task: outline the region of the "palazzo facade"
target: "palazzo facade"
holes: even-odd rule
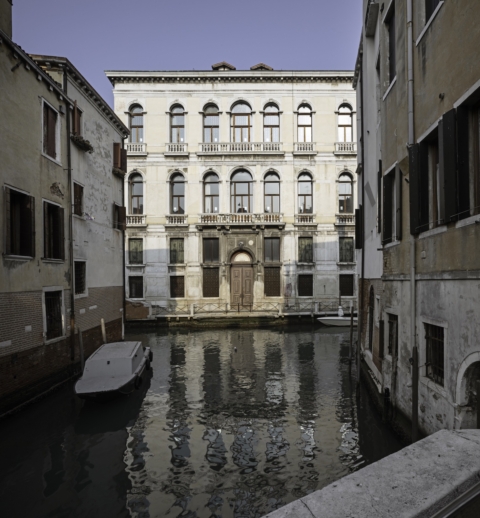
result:
[[[126,250],[126,277],[127,319],[144,319],[170,313],[194,312],[207,308],[211,313],[239,310],[256,311],[294,307],[318,311],[323,307],[338,305],[339,297],[347,308],[356,298],[354,251],[354,219],[356,171],[355,96],[352,86],[353,71],[275,71],[262,63],[246,71],[238,71],[230,64],[223,62],[213,66],[211,71],[176,71],[156,72],[108,71],[107,75],[114,86],[115,111],[132,132],[127,146],[128,162],[125,188],[127,212]]]

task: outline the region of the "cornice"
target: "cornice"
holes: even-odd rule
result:
[[[167,84],[189,83],[193,84],[210,83],[324,83],[340,83],[351,84],[354,77],[354,71],[229,71],[200,71],[196,72],[188,71],[105,71],[106,74],[112,85],[127,83],[160,83]]]

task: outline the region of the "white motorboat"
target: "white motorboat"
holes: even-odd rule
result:
[[[75,392],[82,399],[104,399],[119,394],[127,394],[140,387],[144,370],[149,370],[151,361],[153,356],[150,348],[143,348],[141,342],[116,342],[105,344],[89,357],[85,364],[84,372],[75,385]]]
[[[335,316],[324,316],[326,317],[321,317],[316,320],[320,321],[323,324],[329,326],[350,327],[350,320],[351,320],[349,316],[341,316],[343,317]],[[355,316],[353,319],[353,326],[356,327],[357,325],[357,319]]]

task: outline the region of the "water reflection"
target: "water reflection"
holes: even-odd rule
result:
[[[358,405],[355,396],[355,381],[349,373],[347,334],[303,327],[295,330],[208,330],[197,332],[167,332],[131,333],[128,339],[140,339],[154,351],[153,370],[140,391],[133,396],[104,405],[84,404],[73,396],[71,385],[4,422],[0,432],[0,453],[3,465],[0,482],[3,510],[7,516],[38,517],[114,516],[151,517],[255,517],[263,515],[325,485],[347,473],[397,450],[401,446],[373,411],[364,393]]]

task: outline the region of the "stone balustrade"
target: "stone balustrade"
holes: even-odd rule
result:
[[[335,145],[335,154],[357,154],[357,146],[356,142],[336,142]]]
[[[228,213],[224,214],[208,213],[200,214],[199,218],[201,224],[273,224],[283,223],[283,214],[277,213],[261,213],[257,214],[253,213]]]
[[[126,145],[127,154],[130,155],[145,155],[147,152],[146,146],[147,147],[146,143],[141,143],[127,142]]]
[[[184,154],[188,153],[188,144],[186,143],[166,143],[166,154]]]
[[[216,155],[221,154],[241,154],[264,153],[281,153],[283,148],[282,143],[274,142],[222,142],[218,143],[200,143],[199,145],[200,153]]]
[[[131,227],[140,226],[145,226],[146,224],[146,215],[127,215],[127,226]]]

